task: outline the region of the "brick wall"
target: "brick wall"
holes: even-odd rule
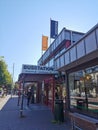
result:
[[[86,119],[86,116],[83,116],[77,113],[78,114],[70,113],[71,124],[76,126],[82,129],[83,130],[98,130],[98,120],[88,117]]]

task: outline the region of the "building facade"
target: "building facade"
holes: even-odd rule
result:
[[[53,42],[48,49],[39,60],[38,63],[39,65],[52,66],[61,74],[57,77],[61,77],[64,73],[65,77],[66,99],[66,106],[65,110],[67,114],[66,115],[66,116],[71,117],[72,121],[79,125],[73,125],[74,129],[83,129],[88,130],[86,129],[94,130],[98,128],[97,123],[98,125],[98,24],[97,24],[85,34],[67,30],[63,29],[56,39]],[[84,122],[85,123],[86,121],[86,125],[82,126],[80,124]],[[91,119],[91,122],[87,121]],[[79,114],[81,115],[76,115]]]
[[[73,128],[75,130],[77,129],[82,130],[97,130],[98,126],[98,24],[97,24],[85,34],[80,32],[69,30],[65,28],[63,28],[56,38],[51,44],[44,54],[42,55],[38,61],[38,66],[51,67],[56,71],[59,73],[51,74],[49,78],[49,74],[41,79],[42,82],[43,80],[44,86],[44,90],[42,86],[41,89],[45,92],[46,96],[45,104],[48,105],[52,106],[52,110],[54,107],[55,93],[57,89],[58,91],[59,98],[63,100],[64,104],[65,117],[67,118],[67,117],[71,119],[72,120]],[[33,77],[35,77],[33,73],[32,81],[34,81]],[[28,82],[29,80],[31,78],[28,78]],[[37,75],[35,76],[38,76],[38,72]],[[40,77],[42,77],[41,74]]]

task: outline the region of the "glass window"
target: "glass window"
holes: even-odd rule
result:
[[[69,76],[69,86],[70,108],[75,110],[79,110],[83,112],[84,111],[90,112],[89,114],[90,116],[90,113],[97,113],[98,111],[98,69],[96,72],[96,68],[98,68],[98,66],[94,66],[96,67],[93,67],[83,70],[76,72],[70,73]]]

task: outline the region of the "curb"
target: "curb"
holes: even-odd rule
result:
[[[0,110],[2,110],[2,109],[7,102],[11,97],[10,95],[5,96],[7,97],[0,98]]]

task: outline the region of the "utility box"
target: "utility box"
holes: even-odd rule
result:
[[[54,117],[55,121],[60,122],[64,122],[64,118],[63,105],[63,100],[57,99],[55,100],[54,109]]]

